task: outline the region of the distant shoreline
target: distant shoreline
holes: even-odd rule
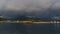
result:
[[[60,23],[60,22],[45,22],[43,21],[39,22],[27,21],[0,21],[0,23],[15,23],[26,24],[49,24]]]

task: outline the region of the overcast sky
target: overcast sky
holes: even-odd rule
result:
[[[0,9],[3,9],[3,8],[7,10],[26,10],[29,11],[29,10],[45,10],[48,9],[53,2],[55,4],[52,6],[53,9],[57,9],[60,8],[60,0],[0,0]],[[56,2],[55,2],[56,1]],[[55,2],[55,3],[54,2]]]
[[[54,10],[60,9],[60,0],[0,0],[0,10],[25,10],[25,11],[28,11],[30,15],[31,14],[30,12],[34,10],[35,10],[34,12],[32,12],[32,15],[37,15],[38,16],[38,15],[47,16],[49,15],[49,11],[44,12],[45,10],[48,10],[48,8],[54,9]],[[12,11],[9,12],[6,12],[6,11],[2,12],[0,11],[1,16],[6,17],[10,15],[23,14],[24,12],[21,13],[21,12],[12,12]],[[58,14],[59,12],[56,13]],[[39,11],[38,13],[37,11]],[[35,11],[36,11],[36,12]],[[54,12],[53,12],[54,13]],[[35,13],[35,14],[34,14]],[[51,13],[50,14],[51,14]]]

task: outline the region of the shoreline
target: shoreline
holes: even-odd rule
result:
[[[14,23],[25,24],[54,24],[59,23],[60,25],[60,22],[39,22],[27,21],[0,21],[0,23]]]

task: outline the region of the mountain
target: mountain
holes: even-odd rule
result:
[[[8,20],[7,19],[3,18],[0,18],[0,21]]]
[[[19,20],[20,19],[22,20],[22,19],[34,19],[34,20],[59,20],[60,19],[60,10],[51,10],[51,11],[30,11],[30,12],[27,12],[23,10],[23,11],[12,11],[12,10],[8,10],[8,11],[6,10],[5,11],[0,11],[0,16],[4,16],[2,18],[10,19],[10,20],[17,20],[17,19]],[[0,18],[1,18],[1,17]]]

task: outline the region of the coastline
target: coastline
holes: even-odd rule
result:
[[[39,22],[27,21],[0,21],[0,23],[14,23],[25,24],[53,24],[60,23],[60,22],[53,22],[49,21],[51,22],[46,22],[42,21],[41,23],[39,20]]]

